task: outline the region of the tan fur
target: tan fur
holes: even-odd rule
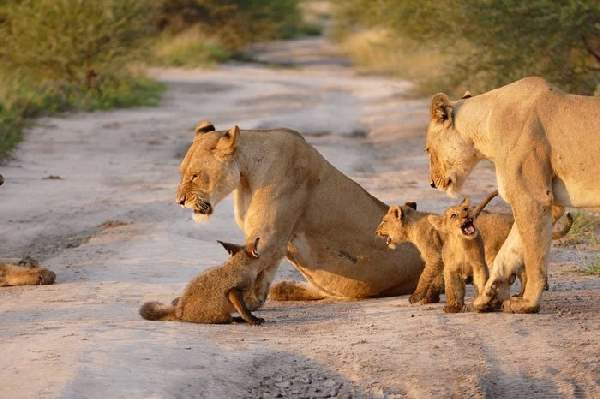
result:
[[[425,268],[421,275],[416,289],[409,299],[410,303],[430,303],[439,301],[439,295],[442,291],[444,283],[444,263],[442,257],[444,241],[442,236],[429,221],[428,216],[436,214],[417,211],[414,206],[405,205],[400,207],[394,205],[386,214],[377,230],[379,236],[387,238],[388,245],[394,246],[405,241],[411,242],[418,248],[425,263]],[[500,247],[506,238],[514,221],[510,214],[490,213],[484,212],[475,220],[475,224],[479,231],[484,244],[486,261],[491,263]]]
[[[211,131],[198,133],[180,166],[181,178],[176,199],[183,206],[194,210],[194,220],[199,221],[208,217],[219,201],[233,191],[236,221],[247,239],[259,236],[262,244],[261,259],[270,265],[265,271],[260,287],[256,287],[256,303],[261,304],[264,300],[281,258],[286,256],[309,282],[311,295],[307,295],[307,287],[288,281],[272,288],[273,298],[294,300],[313,299],[324,297],[360,298],[408,294],[413,291],[423,266],[417,250],[410,244],[401,245],[395,252],[389,252],[384,243],[372,234],[388,207],[330,164],[296,132],[287,129],[240,131],[237,127],[226,131]]]
[[[425,267],[419,279],[417,287],[408,300],[412,303],[437,303],[443,288],[443,268],[442,253],[443,241],[440,235],[427,218],[431,213],[416,211],[416,203],[407,203],[402,206],[392,206],[384,217],[376,232],[379,236],[387,239],[388,246],[393,247],[405,241],[411,242],[418,248],[422,258],[425,263]],[[483,240],[486,265],[492,265],[497,254],[508,235],[513,224],[514,220],[511,214],[501,213],[489,213],[484,211],[479,214],[480,210],[474,210],[479,215],[474,222]],[[567,222],[561,230],[553,233],[553,239],[562,238],[569,230],[573,222],[572,216],[567,213]],[[523,293],[526,283],[526,273],[522,269],[514,271],[521,283],[521,292],[519,296]],[[553,212],[553,221],[558,220],[562,215],[561,209],[557,207]],[[480,205],[484,205],[491,199],[489,195]]]
[[[253,291],[255,283],[264,263],[250,251],[240,250],[234,250],[233,254],[223,265],[208,269],[201,273],[188,284],[181,297],[177,298],[172,305],[166,305],[156,302],[145,303],[140,309],[139,313],[143,318],[148,320],[179,321],[216,324],[229,323],[233,321],[232,313],[238,312],[243,319],[250,324],[261,324],[263,320],[252,315],[245,303],[253,301]],[[232,297],[239,294],[238,298]]]
[[[565,94],[540,78],[533,77],[524,79],[484,94],[453,102],[444,94],[437,94],[432,100],[432,119],[428,129],[426,149],[429,154],[432,185],[451,193],[458,191],[479,159],[488,159],[494,162],[500,195],[512,206],[516,223],[494,262],[485,292],[486,299],[480,306],[489,307],[493,302],[502,303],[506,311],[521,313],[537,312],[545,284],[546,266],[551,241],[552,205],[576,207],[600,207],[600,184],[597,177],[600,173],[600,164],[597,159],[600,148],[600,98]],[[528,283],[522,298],[509,298],[509,277],[524,259]]]
[[[34,260],[28,257],[27,257],[17,262],[10,261],[0,262],[0,287],[5,286],[34,285],[50,285],[54,283],[55,279],[55,273],[44,268],[39,267],[38,263]]]
[[[444,284],[447,303],[443,310],[448,313],[462,312],[464,306],[465,286],[465,280],[472,276],[476,299],[482,293],[488,274],[485,256],[483,239],[474,225],[477,216],[469,206],[469,202],[465,199],[462,203],[456,206],[447,208],[442,215],[430,215],[426,218],[440,234],[443,240],[442,257],[444,265]],[[468,234],[465,229],[466,224],[471,229],[472,233]]]

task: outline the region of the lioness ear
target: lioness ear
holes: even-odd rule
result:
[[[216,150],[220,156],[226,156],[233,155],[235,151],[236,146],[240,133],[240,128],[236,125],[224,134],[218,141],[216,146]]]
[[[406,206],[415,210],[417,210],[417,203],[415,202],[406,202],[405,205]]]
[[[447,95],[443,93],[439,93],[433,96],[431,106],[431,112],[432,120],[436,122],[441,123],[445,125],[452,123],[452,106],[449,99]]]
[[[223,246],[230,256],[232,256],[239,252],[240,250],[244,249],[244,246],[236,244],[230,243],[226,243],[219,240],[216,241]]]
[[[248,246],[247,251],[246,249],[248,256],[249,256],[253,258],[259,258],[258,245],[259,239],[261,238],[257,237],[252,245]]]
[[[215,131],[216,130],[214,126],[210,121],[206,120],[202,120],[196,125],[195,130],[195,134],[197,135],[206,133],[211,131]]]
[[[471,92],[467,90],[463,95],[461,98],[462,99],[467,99],[472,97],[472,96]]]
[[[428,222],[437,230],[439,231],[442,229],[443,221],[442,217],[441,217],[437,215],[429,215],[427,218]]]

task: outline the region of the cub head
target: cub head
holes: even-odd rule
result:
[[[194,140],[180,165],[180,182],[177,189],[176,200],[182,207],[192,209],[194,222],[199,223],[207,219],[212,213],[215,206],[230,193],[238,187],[240,180],[240,171],[236,156],[236,149],[240,133],[239,127],[235,126],[226,132],[217,132],[211,122],[203,121],[196,126]]]
[[[410,215],[416,211],[416,202],[408,202],[401,206],[391,206],[388,211],[384,216],[376,231],[378,236],[386,239],[386,243],[390,249],[396,249],[396,245],[404,241],[408,240],[408,225],[410,222]]]
[[[474,225],[474,219],[469,204],[469,200],[465,198],[459,205],[447,208],[442,215],[429,215],[428,220],[435,229],[442,233],[456,235],[468,239],[475,239],[478,235],[478,231]]]
[[[425,151],[427,152],[429,159],[431,186],[454,196],[459,192],[465,180],[479,160],[473,142],[465,137],[456,129],[455,120],[455,108],[458,102],[451,102],[446,94],[440,93],[432,97],[431,110],[431,120],[428,126]],[[462,101],[470,97],[470,94],[465,94]]]

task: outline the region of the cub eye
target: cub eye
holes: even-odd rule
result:
[[[450,215],[451,219],[456,219],[457,218],[457,214],[454,213]]]

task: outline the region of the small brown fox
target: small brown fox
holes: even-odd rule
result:
[[[170,306],[157,302],[147,302],[139,310],[140,315],[147,320],[180,321],[213,324],[224,324],[236,321],[244,321],[252,325],[261,325],[264,320],[253,315],[247,306],[247,302],[251,301],[254,294],[254,289],[257,278],[265,266],[259,258],[258,249],[258,237],[252,245],[244,246],[220,242],[232,256],[222,265],[208,269],[201,273],[188,284],[180,298],[176,298]],[[239,314],[240,318],[231,316],[235,312]]]

